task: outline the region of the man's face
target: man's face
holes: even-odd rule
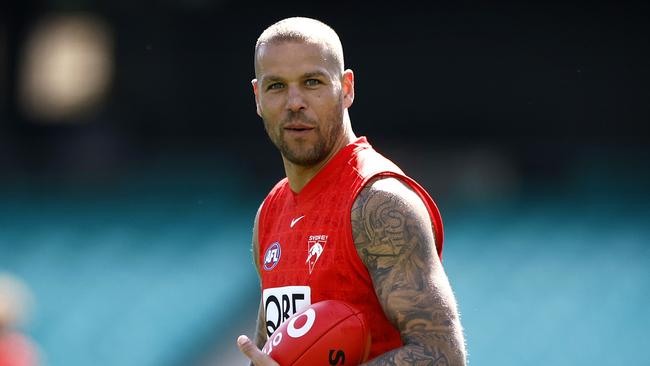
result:
[[[256,64],[257,78],[253,82],[258,114],[263,119],[265,128],[272,141],[288,161],[301,166],[311,166],[317,164],[328,156],[338,140],[343,138],[343,121],[344,109],[349,106],[343,92],[341,71],[335,61],[317,44],[288,41],[264,45],[259,49]]]

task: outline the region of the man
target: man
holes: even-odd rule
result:
[[[337,34],[328,26],[316,20],[305,18],[287,18],[267,28],[257,41],[254,61],[256,78],[252,81],[258,115],[262,118],[269,137],[280,151],[287,177],[274,187],[257,211],[253,233],[253,257],[261,282],[262,292],[255,343],[243,335],[236,340],[240,349],[256,366],[278,365],[270,357],[260,351],[268,336],[289,316],[310,304],[328,299],[343,300],[363,311],[371,328],[372,342],[368,365],[465,365],[465,353],[463,335],[454,297],[441,263],[442,243],[442,224],[438,210],[427,193],[390,161],[375,152],[364,137],[358,138],[353,134],[348,109],[354,101],[354,75],[351,69],[344,70],[343,50]]]

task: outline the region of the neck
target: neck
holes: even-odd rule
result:
[[[312,166],[302,166],[294,164],[283,157],[283,162],[285,170],[291,190],[296,193],[299,193],[328,162],[343,148],[355,140],[356,137],[350,126],[349,119],[346,112],[345,114],[344,125],[343,132],[336,142],[334,146],[325,159]]]

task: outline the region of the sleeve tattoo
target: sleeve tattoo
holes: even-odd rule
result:
[[[438,365],[442,366],[465,365],[465,350],[463,336],[454,296],[435,249],[435,240],[428,213],[420,198],[411,189],[395,178],[384,178],[371,182],[361,191],[352,208],[351,217],[353,235],[357,251],[368,269],[379,300],[388,318],[400,332],[404,346],[386,353],[370,361],[366,365]]]

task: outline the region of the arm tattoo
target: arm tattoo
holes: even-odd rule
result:
[[[437,257],[434,236],[426,209],[418,196],[401,182],[393,178],[384,178],[370,183],[361,191],[352,208],[351,217],[354,241],[361,259],[368,269],[379,300],[388,318],[400,332],[404,346],[373,359],[368,365],[464,365],[464,344],[454,298],[447,279]]]

